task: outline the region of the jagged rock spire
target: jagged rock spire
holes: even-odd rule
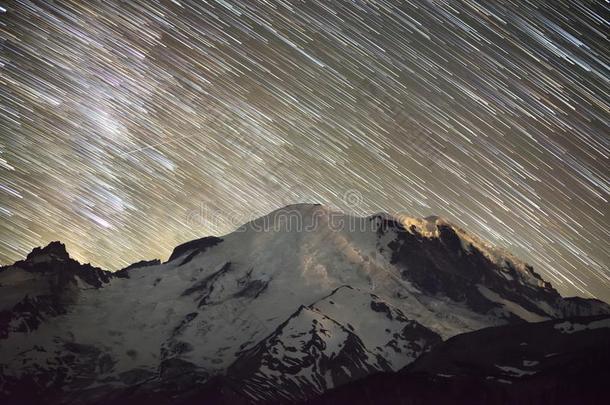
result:
[[[66,260],[70,258],[68,253],[64,244],[58,241],[51,241],[47,246],[43,247],[37,247],[33,249],[31,253],[28,253],[27,260],[33,260],[43,258],[53,258],[61,260]]]

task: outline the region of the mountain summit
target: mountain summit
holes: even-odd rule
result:
[[[58,241],[50,242],[45,248],[38,247],[33,249],[31,253],[28,254],[27,259],[31,261],[46,261],[55,259],[58,260],[67,260],[70,258],[64,244]]]
[[[224,237],[206,237],[177,246],[167,262],[141,262],[113,274],[72,260],[59,242],[35,249],[26,259],[0,269],[0,398],[25,402],[44,397],[46,403],[114,403],[144,400],[172,403],[200,397],[221,378],[223,387],[230,387],[232,402],[291,402],[311,399],[331,389],[374,373],[398,371],[452,336],[491,327],[582,316],[610,314],[610,307],[601,301],[562,297],[528,265],[490,246],[438,217],[420,219],[377,214],[366,218],[342,214],[319,205],[299,204],[283,208],[246,224]]]

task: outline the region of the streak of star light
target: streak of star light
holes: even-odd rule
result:
[[[224,234],[246,220],[293,202],[319,202],[362,215],[380,211],[407,212],[414,216],[439,215],[532,263],[562,294],[594,296],[610,301],[610,235],[608,209],[610,182],[608,2],[598,1],[331,1],[79,1],[10,1],[0,5],[0,261],[9,263],[51,240],[63,240],[75,257],[112,270],[144,258],[166,257],[176,244],[208,234]],[[218,214],[214,221],[187,221],[200,206]],[[356,208],[343,197],[354,190],[363,197]]]

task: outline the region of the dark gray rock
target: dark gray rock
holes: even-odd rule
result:
[[[204,252],[207,249],[220,243],[224,240],[217,237],[211,236],[206,237],[184,243],[176,247],[173,251],[168,260],[170,262],[181,256],[182,256],[188,252],[191,252],[191,254],[181,262],[181,265],[186,263],[191,260],[194,255]]]

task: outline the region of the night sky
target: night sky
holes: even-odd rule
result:
[[[609,3],[586,1],[380,1],[376,2],[284,1],[77,1],[0,1],[0,260],[4,265],[24,257],[33,247],[61,239],[76,259],[114,270],[141,259],[166,258],[176,244],[202,236],[225,234],[248,220],[293,202],[317,202],[362,216],[381,211],[418,216],[439,215],[528,261],[563,294],[594,296],[610,301],[610,242],[609,223],[610,166]]]

